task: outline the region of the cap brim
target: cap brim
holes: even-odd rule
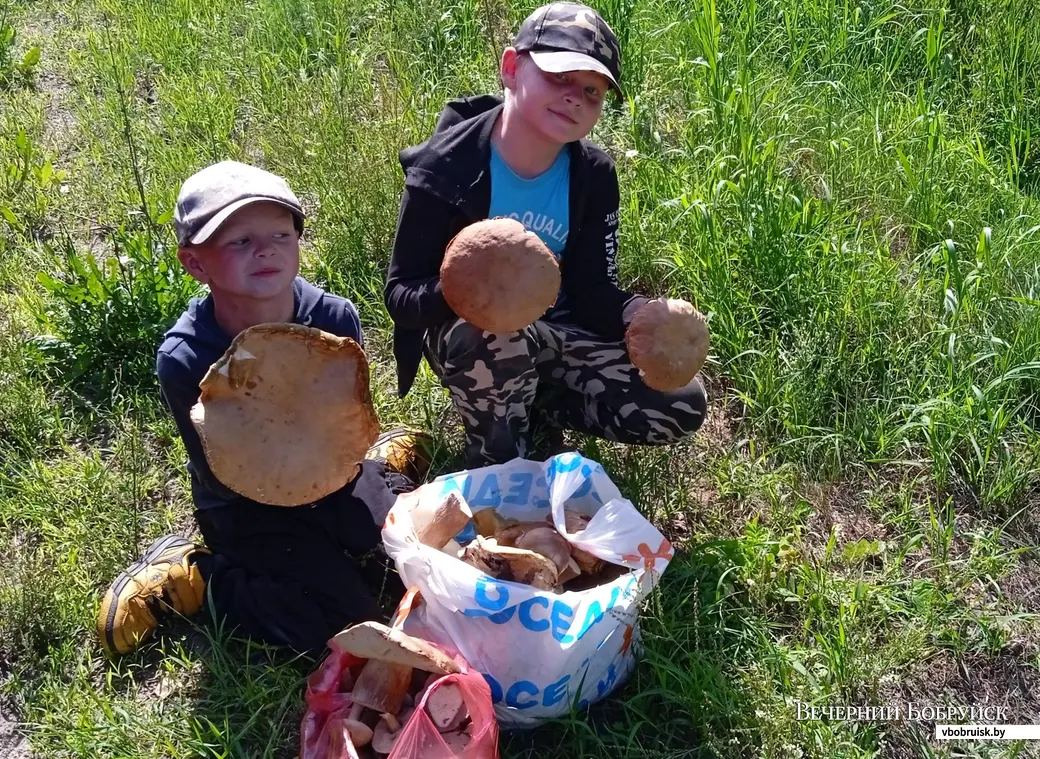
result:
[[[530,51],[531,58],[541,70],[550,73],[560,73],[579,70],[593,71],[601,74],[607,78],[613,88],[620,93],[621,89],[608,67],[591,56],[581,53],[570,51]]]
[[[219,211],[197,232],[189,240],[190,244],[197,245],[203,243],[208,240],[233,213],[250,204],[258,202],[267,202],[276,204],[286,208],[299,218],[303,219],[302,209],[291,204],[278,199],[260,196],[255,196],[241,199],[228,205]]]

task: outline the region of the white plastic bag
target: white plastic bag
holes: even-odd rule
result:
[[[424,602],[404,623],[405,630],[456,649],[489,683],[500,724],[506,728],[529,728],[568,712],[574,702],[580,709],[603,698],[628,678],[634,663],[633,643],[637,643],[639,602],[651,591],[673,556],[671,544],[621,494],[598,463],[571,452],[540,462],[516,459],[505,464],[447,475],[398,498],[381,531],[387,551],[394,560],[406,587],[418,587]],[[453,556],[419,543],[408,512],[417,505],[434,506],[450,492],[458,492],[473,512],[493,507],[501,516],[526,521],[544,520],[551,511],[556,529],[565,535],[564,508],[593,517],[579,539],[571,542],[598,557],[632,569],[614,581],[586,591],[554,593],[518,583],[495,580]],[[457,539],[462,545],[476,536],[471,524]]]

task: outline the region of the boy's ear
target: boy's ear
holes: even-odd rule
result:
[[[500,64],[500,78],[503,87],[510,90],[514,89],[516,82],[516,77],[519,60],[519,55],[514,47],[507,47],[503,52]]]
[[[208,284],[208,277],[197,255],[199,249],[194,246],[179,246],[177,252],[177,256],[187,272],[195,279],[204,284]]]

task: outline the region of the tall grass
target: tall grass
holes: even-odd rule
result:
[[[984,695],[1013,702],[1021,721],[1036,721],[1040,704],[1027,685],[1038,683],[1035,503],[1040,340],[1040,143],[1037,139],[1040,14],[1029,0],[928,0],[907,5],[886,0],[604,0],[596,4],[620,36],[626,98],[608,104],[593,136],[616,157],[622,188],[621,277],[638,291],[687,298],[710,316],[712,416],[694,440],[668,449],[629,448],[573,437],[680,548],[646,614],[643,658],[632,680],[603,704],[535,732],[503,736],[504,756],[961,756],[930,739],[929,725],[798,721],[794,702],[877,705],[903,699],[950,705]],[[204,624],[178,623],[139,653],[114,663],[100,658],[91,625],[101,591],[150,539],[167,531],[193,531],[182,446],[158,398],[150,368],[160,336],[196,289],[173,259],[169,210],[182,179],[208,162],[235,157],[284,174],[309,210],[303,273],[359,304],[370,350],[375,401],[382,421],[420,423],[442,442],[438,472],[458,465],[459,427],[438,381],[424,368],[409,398],[398,400],[382,286],[397,217],[401,148],[426,138],[447,98],[498,90],[498,56],[535,0],[227,0],[0,2],[0,557],[0,691],[47,756],[292,756],[305,676],[316,662],[250,646]],[[1024,746],[971,747],[980,756],[1026,756]]]

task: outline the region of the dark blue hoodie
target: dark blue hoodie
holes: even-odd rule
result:
[[[191,477],[193,500],[197,509],[213,508],[243,497],[226,487],[215,477],[207,464],[201,442],[190,419],[190,409],[198,400],[200,393],[199,385],[210,366],[220,358],[230,346],[233,339],[216,322],[211,294],[203,298],[192,299],[187,309],[167,333],[157,355],[157,372],[162,396],[173,415],[189,456],[188,470]],[[298,276],[294,282],[294,323],[314,327],[338,336],[351,338],[364,348],[358,311],[348,299],[328,293]]]

